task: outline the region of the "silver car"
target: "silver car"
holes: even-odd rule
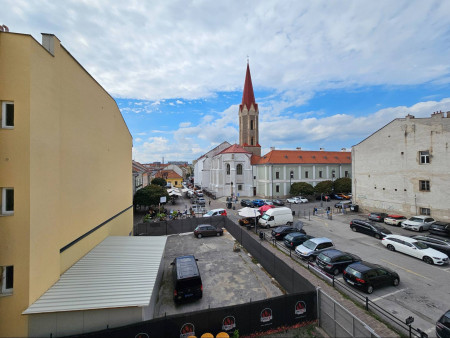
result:
[[[417,215],[419,216],[414,216],[405,221],[401,222],[401,227],[405,229],[417,231],[421,232],[430,228],[431,224],[435,222],[435,221],[432,217],[421,215]]]
[[[312,238],[306,241],[299,245],[295,249],[295,253],[303,259],[313,262],[319,254],[323,251],[330,249],[334,249],[334,245],[332,241],[327,238],[322,237],[320,238]]]

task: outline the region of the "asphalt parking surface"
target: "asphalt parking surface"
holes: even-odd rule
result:
[[[166,247],[163,259],[164,270],[157,303],[155,307],[155,317],[201,310],[205,309],[245,303],[252,301],[260,300],[282,295],[283,291],[278,285],[242,248],[237,252],[233,251],[236,240],[224,229],[224,235],[219,237],[194,238],[193,233],[188,233],[168,236]],[[203,284],[203,297],[198,300],[194,300],[177,305],[173,299],[172,267],[170,264],[175,257],[192,254],[198,259],[198,264]]]

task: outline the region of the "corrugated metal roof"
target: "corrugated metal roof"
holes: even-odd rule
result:
[[[22,314],[30,314],[67,311],[88,310],[106,308],[129,307],[141,307],[149,305],[150,301],[167,238],[163,236],[153,237],[129,237],[113,236],[105,239],[64,273],[57,282]]]

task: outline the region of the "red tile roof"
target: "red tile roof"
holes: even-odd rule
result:
[[[158,171],[155,175],[156,178],[173,179],[179,179],[183,178],[174,171],[172,170],[160,170],[162,171]]]
[[[240,106],[240,110],[242,110],[244,105],[246,106],[249,111],[253,103],[255,110],[258,110],[258,106],[255,101],[255,98],[252,83],[249,66],[247,62],[247,67],[246,76],[245,80],[243,93],[242,102]]]
[[[271,164],[351,164],[351,152],[333,151],[314,151],[292,150],[273,150],[261,157],[256,156],[252,156],[252,165]]]
[[[223,150],[219,153],[216,155],[227,153],[252,153],[246,150],[241,146],[237,144],[234,144],[229,147]]]

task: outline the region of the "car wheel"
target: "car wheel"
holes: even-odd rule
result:
[[[222,235],[221,234],[219,231],[217,234],[218,237]]]
[[[433,261],[432,258],[428,257],[429,256],[424,256],[423,259],[424,262],[428,264],[433,265]]]
[[[315,256],[309,256],[308,259],[309,262],[314,262],[315,260]]]
[[[338,268],[335,268],[333,271],[333,275],[335,276],[339,274],[339,272],[340,272]]]
[[[356,232],[356,228],[355,227],[351,227],[351,230],[355,232]]]
[[[198,233],[197,238],[201,239],[199,238],[202,238],[202,236],[203,235],[199,234]]]
[[[374,238],[375,237],[377,239],[381,239],[381,236],[379,234],[375,234]]]
[[[367,292],[368,294],[372,294],[374,289],[373,290],[373,286],[369,285],[367,288]]]
[[[400,279],[396,278],[393,280],[393,284],[394,286],[398,286],[399,284],[399,280]]]
[[[423,232],[423,227],[420,227],[419,230],[419,232]]]
[[[387,249],[391,251],[395,251],[395,247],[393,245],[389,244],[387,245]]]

